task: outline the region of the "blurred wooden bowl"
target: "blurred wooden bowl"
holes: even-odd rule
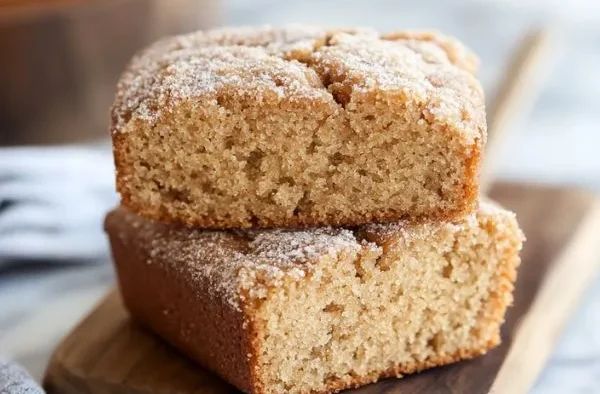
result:
[[[107,133],[108,110],[113,99],[115,84],[124,66],[136,51],[161,36],[213,26],[219,23],[219,0],[0,0],[0,145],[45,144],[79,142],[102,137]]]

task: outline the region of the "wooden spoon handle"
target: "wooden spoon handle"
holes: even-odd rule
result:
[[[502,80],[499,90],[488,111],[488,140],[480,184],[481,194],[486,195],[493,180],[493,168],[499,152],[510,133],[515,131],[518,120],[531,111],[535,102],[539,96],[545,78],[550,68],[548,64],[554,41],[554,37],[548,29],[538,29],[528,34],[516,51]]]

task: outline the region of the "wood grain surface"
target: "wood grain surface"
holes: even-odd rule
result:
[[[517,282],[514,306],[509,309],[506,322],[502,330],[503,344],[480,358],[430,370],[401,379],[389,379],[349,392],[365,394],[384,393],[504,393],[517,394],[527,392],[546,361],[556,339],[577,303],[587,284],[594,277],[600,258],[600,242],[595,241],[600,230],[600,204],[593,194],[580,190],[506,184],[493,187],[492,196],[506,207],[516,211],[521,225],[528,239],[522,253],[523,261]],[[49,394],[79,394],[83,393],[106,394],[163,394],[172,393],[191,394],[236,393],[235,389],[178,353],[161,340],[140,328],[128,318],[117,293],[113,292],[104,299],[57,348],[49,364],[44,383]]]

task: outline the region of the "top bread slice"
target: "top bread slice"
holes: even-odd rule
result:
[[[207,228],[327,226],[406,220],[456,220],[474,211],[477,203],[479,166],[486,137],[484,98],[481,86],[474,75],[478,60],[456,40],[431,33],[399,32],[381,35],[370,29],[334,30],[302,26],[229,28],[173,37],[160,41],[135,56],[121,78],[112,112],[111,132],[117,173],[117,186],[124,206],[146,218]]]

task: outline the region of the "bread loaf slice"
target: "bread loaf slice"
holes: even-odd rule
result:
[[[329,225],[353,225],[409,219],[430,220],[458,220],[476,208],[480,162],[486,136],[483,90],[473,74],[477,59],[458,42],[437,34],[404,32],[380,35],[371,30],[331,30],[299,26],[278,28],[229,28],[174,37],[158,42],[135,57],[120,80],[112,114],[111,130],[117,173],[117,187],[125,207],[150,219],[216,229],[247,227],[287,227]]]
[[[124,303],[134,318],[191,357],[245,392],[254,394],[297,393],[326,393],[366,384],[387,376],[399,376],[482,354],[500,342],[500,329],[506,309],[510,305],[523,237],[513,214],[489,203],[483,203],[478,212],[454,223],[391,224],[369,225],[351,229],[325,227],[306,230],[203,231],[154,223],[120,208],[107,215],[106,224]]]

